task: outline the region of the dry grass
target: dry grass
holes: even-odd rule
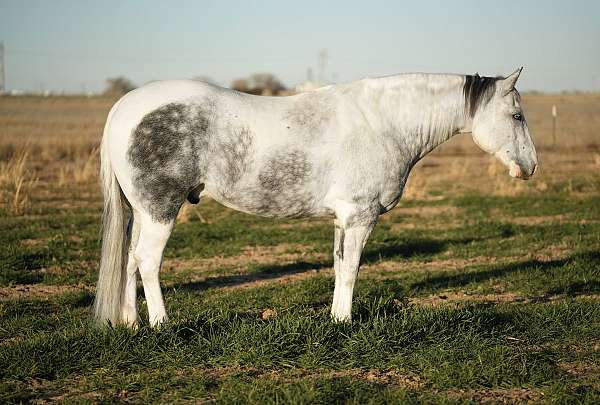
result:
[[[25,146],[24,148],[13,155],[11,159],[5,162],[0,162],[0,189],[2,200],[13,214],[23,214],[26,210],[30,202],[29,195],[34,188],[38,180],[33,174],[28,165],[28,161],[30,153],[29,147]]]
[[[115,100],[110,98],[60,97],[51,98],[33,97],[0,97],[0,205],[15,215],[28,214],[35,203],[34,193],[39,189],[52,190],[62,187],[88,185],[96,187],[98,175],[98,147],[105,119],[109,109]]]
[[[98,178],[99,166],[99,148],[97,147],[86,153],[84,150],[81,154],[75,155],[72,161],[67,161],[64,165],[59,168],[58,177],[58,185],[62,186],[75,183],[79,184],[95,182]]]
[[[546,192],[549,183],[564,181],[566,191],[576,196],[599,185],[586,178],[586,174],[600,169],[600,147],[597,130],[600,126],[600,95],[587,95],[527,95],[523,97],[529,125],[539,152],[540,171],[531,181],[524,182],[511,179],[502,165],[479,150],[467,135],[458,135],[419,163],[409,178],[404,196],[406,200],[435,200],[441,195],[458,195],[474,191],[490,195],[511,196]],[[3,202],[13,213],[26,213],[31,203],[31,193],[39,182],[52,187],[67,187],[73,184],[95,186],[98,172],[98,148],[106,115],[116,99],[103,97],[88,98],[84,97],[0,97],[0,184]],[[553,104],[558,107],[557,144],[552,148],[552,140],[550,112]],[[194,207],[185,205],[178,220],[185,222],[198,215]]]
[[[80,97],[0,97],[0,160],[10,159],[15,152],[29,144],[32,159],[44,162],[62,160],[74,160],[76,156],[85,155],[98,146],[104,123],[109,110],[112,105],[116,100],[111,98],[97,97],[92,98]]]

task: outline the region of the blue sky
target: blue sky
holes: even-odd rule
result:
[[[329,80],[349,81],[365,77],[412,71],[494,74],[508,74],[519,66],[526,66],[519,88],[558,91],[566,89],[600,90],[600,1],[563,0],[445,1],[386,1],[376,0],[350,1],[158,1],[108,0],[54,1],[0,0],[0,39],[6,47],[7,88],[12,89],[34,90],[97,91],[103,89],[106,77],[124,75],[139,85],[151,80],[208,76],[223,84],[255,72],[274,72],[287,86],[306,80],[307,67],[317,72],[317,55],[320,49],[328,49],[327,75]]]

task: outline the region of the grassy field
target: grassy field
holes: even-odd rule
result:
[[[2,97],[0,105],[0,402],[142,402],[353,403],[412,402],[445,403],[600,403],[600,95],[524,96],[527,117],[539,151],[540,171],[528,182],[509,179],[505,169],[474,147],[468,136],[457,137],[420,163],[411,176],[403,201],[380,221],[367,246],[355,294],[352,325],[332,324],[328,315],[333,290],[332,251],[333,226],[328,219],[273,221],[233,212],[210,201],[184,207],[166,251],[161,280],[171,321],[158,331],[151,328],[99,330],[90,325],[90,310],[97,273],[101,203],[97,181],[97,147],[106,113],[114,100],[102,98],[68,98]],[[559,109],[557,144],[552,148],[550,110],[554,103]],[[142,318],[147,316],[140,285]]]

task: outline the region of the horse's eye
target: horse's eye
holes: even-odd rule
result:
[[[515,113],[517,114],[513,114],[513,118],[518,121],[522,121],[523,120],[523,116],[519,113]]]

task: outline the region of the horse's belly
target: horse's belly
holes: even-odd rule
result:
[[[206,194],[218,202],[228,207],[250,214],[275,218],[293,218],[317,216],[324,216],[330,213],[321,203],[314,192],[309,188],[298,185],[291,185],[283,187],[265,187],[261,183],[247,185],[241,185],[232,189],[225,189],[217,185],[207,184]]]

